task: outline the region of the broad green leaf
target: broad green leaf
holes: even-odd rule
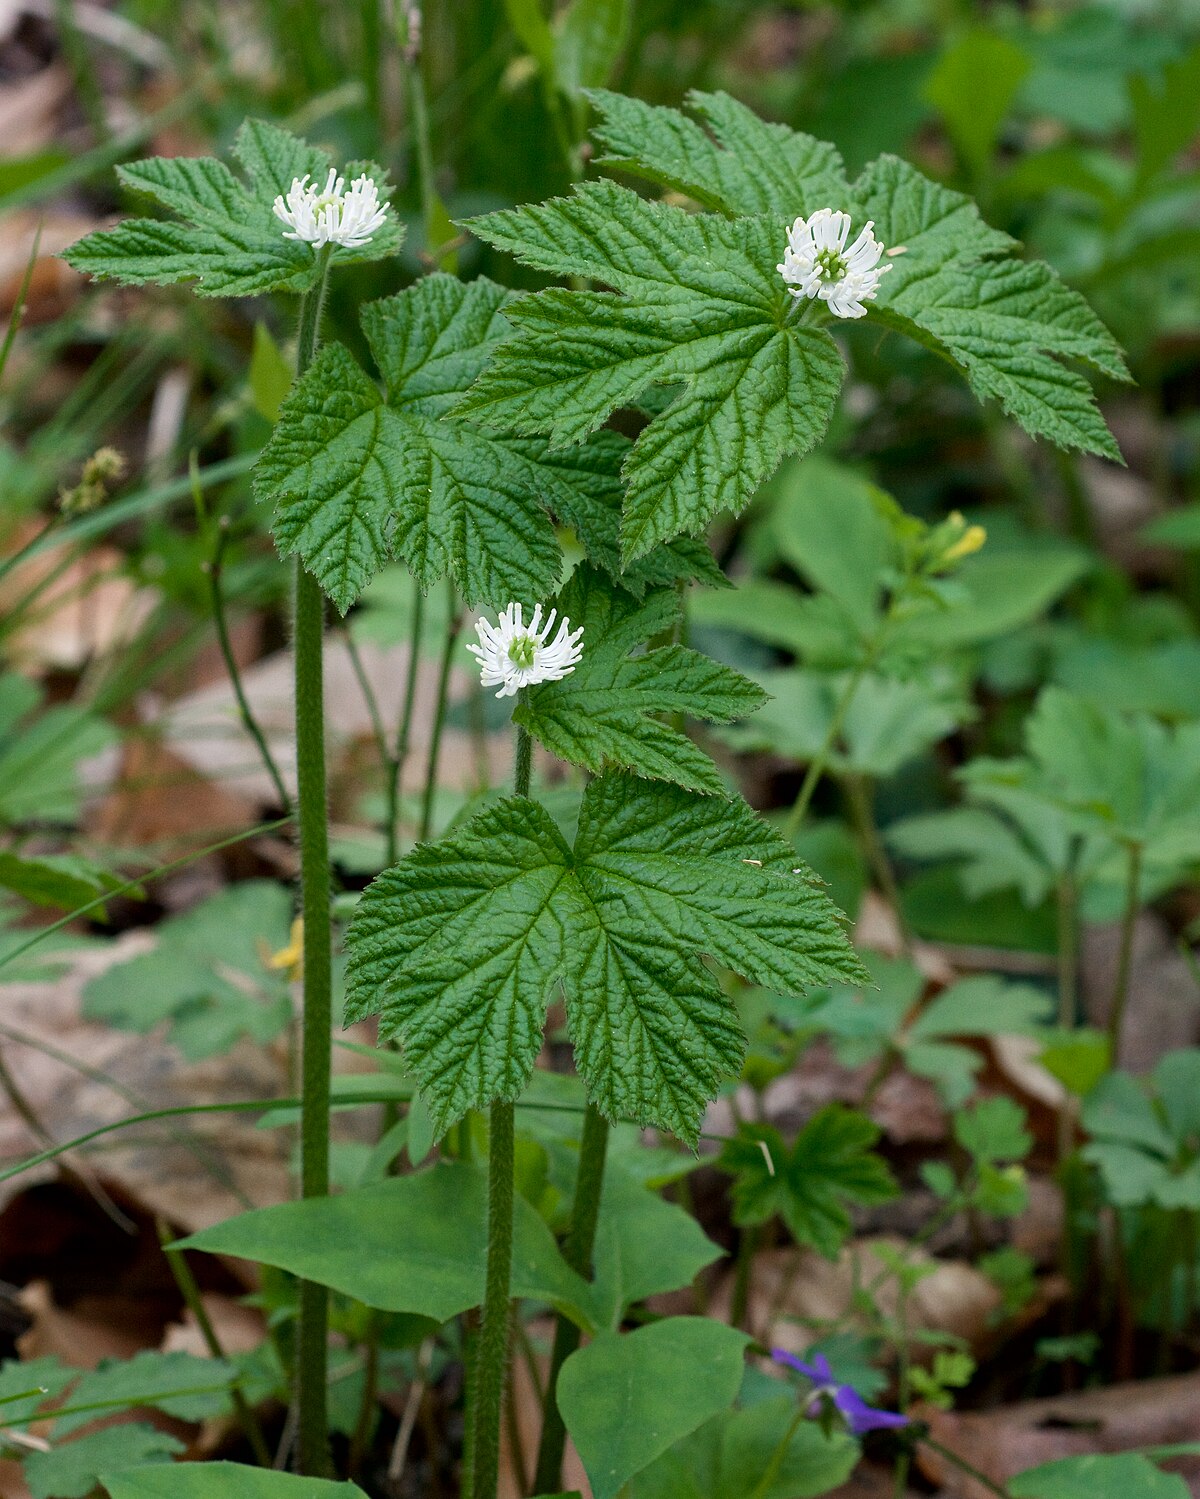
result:
[[[34,1451],[24,1457],[21,1469],[32,1499],[84,1499],[94,1491],[101,1474],[144,1463],[156,1463],[173,1454],[184,1451],[185,1444],[173,1436],[141,1423],[124,1423],[95,1430],[62,1443],[53,1443],[49,1451]]]
[[[557,519],[573,529],[588,557],[624,589],[640,599],[647,588],[694,580],[727,593],[731,587],[712,555],[704,538],[679,537],[660,546],[635,562],[623,564],[620,542],[621,511],[625,491],[620,472],[633,444],[615,432],[605,429],[594,434],[585,444],[550,450],[542,439],[515,440],[510,444],[539,465],[539,471],[561,481],[555,496]]]
[[[1016,828],[1011,827],[992,811],[977,807],[959,807],[940,812],[915,815],[890,824],[886,831],[886,843],[906,858],[921,861],[953,860],[964,893],[970,899],[1002,889],[1015,888],[1029,907],[1041,904],[1054,890],[1054,872],[1038,851],[1028,845]]]
[[[1009,1480],[1008,1489],[1013,1499],[1186,1499],[1191,1491],[1181,1475],[1165,1473],[1139,1452],[1118,1454],[1090,1454],[1066,1458],[1028,1469]]]
[[[836,1103],[825,1106],[806,1123],[789,1149],[773,1125],[747,1125],[725,1144],[720,1158],[723,1168],[734,1173],[734,1221],[741,1225],[760,1224],[781,1215],[797,1244],[810,1245],[827,1258],[834,1258],[852,1229],[847,1205],[874,1205],[894,1198],[899,1190],[885,1162],[872,1151],[882,1132],[867,1116]]]
[[[547,78],[553,78],[555,38],[545,16],[543,0],[504,0],[507,17],[518,39],[538,63],[539,68]]]
[[[962,979],[946,988],[927,1005],[908,1028],[909,1038],[920,1040],[952,1036],[1015,1035],[1038,1035],[1052,1008],[1051,996],[1033,985],[1006,981],[996,975],[980,974]]]
[[[957,1142],[976,1161],[992,1165],[1024,1159],[1032,1147],[1033,1139],[1026,1127],[1027,1117],[1024,1110],[1010,1098],[999,1095],[977,1100],[971,1108],[960,1111],[953,1121],[954,1135]]]
[[[698,1273],[721,1255],[720,1248],[707,1238],[693,1216],[610,1167],[605,1180],[593,1256],[594,1268],[592,1308],[597,1326],[615,1331],[628,1308],[649,1296],[689,1287]]]
[[[256,494],[275,505],[274,535],[282,551],[298,553],[343,613],[392,556],[402,558],[424,588],[449,573],[469,600],[493,603],[541,600],[557,586],[562,559],[545,506],[571,508],[570,486],[519,446],[489,436],[461,419],[456,408],[502,330],[500,311],[511,294],[483,278],[468,284],[438,273],[395,296],[366,306],[362,315],[363,330],[386,385],[382,392],[340,345],[327,345],[285,402],[276,428],[255,469]]]
[[[161,922],[156,929],[156,948],[110,967],[89,982],[82,997],[85,1017],[142,1034],[168,1020],[170,1038],[191,1061],[223,1052],[243,1033],[266,1044],[290,1023],[293,1013],[286,974],[268,967],[268,959],[287,942],[292,910],[291,894],[280,884],[262,880],[235,884],[191,910]]]
[[[949,734],[971,713],[956,684],[942,679],[904,681],[867,672],[854,685],[848,708],[843,711],[838,743],[827,759],[834,772],[849,772],[873,778],[889,777]],[[854,680],[848,675],[792,669],[754,674],[771,699],[748,721],[722,732],[722,737],[739,749],[760,748],[807,761],[823,753],[843,697]]]
[[[24,855],[0,850],[0,887],[10,890],[34,904],[70,910],[89,903],[122,883],[115,876],[84,859],[71,855]]]
[[[9,1358],[0,1369],[0,1424],[7,1426],[21,1425],[29,1420],[46,1404],[55,1400],[79,1375],[79,1370],[63,1365],[56,1356],[49,1355],[27,1361]]]
[[[145,1350],[128,1359],[106,1359],[96,1369],[83,1373],[65,1401],[67,1413],[54,1421],[55,1441],[117,1409],[152,1407],[180,1420],[197,1422],[231,1411],[230,1387],[235,1372],[230,1364],[177,1351],[167,1353]],[[98,1409],[69,1411],[71,1407],[110,1406],[111,1410]]]
[[[927,81],[925,95],[941,115],[957,150],[976,178],[985,177],[1002,127],[1019,88],[1032,64],[1027,54],[1011,40],[979,27],[967,31],[945,52]]]
[[[764,217],[729,221],[647,201],[609,182],[579,186],[571,197],[470,220],[473,233],[538,268],[562,275],[583,275],[613,286],[618,293],[547,291],[517,302],[508,310],[517,334],[501,345],[462,408],[492,426],[550,435],[553,446],[579,442],[603,423],[615,407],[634,404],[650,384],[680,384],[683,390],[641,433],[623,466],[628,487],[622,531],[623,555],[633,561],[679,533],[695,534],[722,508],[739,511],[786,454],[810,450],[825,430],[844,375],[842,360],[828,332],[792,319],[793,302],[775,268],[780,250],[778,225]]]
[[[593,134],[604,151],[601,162],[686,195],[705,207],[731,214],[769,214],[789,220],[824,206],[834,206],[847,199],[850,190],[836,147],[781,125],[766,123],[728,94],[693,91],[688,96],[689,107],[706,123],[713,135],[679,111],[599,89],[589,96],[602,117]]]
[[[719,145],[677,111],[602,94],[595,99],[605,118],[597,134],[613,165],[692,196],[705,207],[736,216],[771,214],[774,249],[757,264],[767,278],[780,256],[786,223],[819,207],[840,208],[874,222],[876,235],[893,255],[870,314],[950,358],[980,398],[993,397],[1034,436],[1120,458],[1083,377],[1058,362],[1060,356],[1080,360],[1117,380],[1129,378],[1116,344],[1080,298],[1042,264],[998,261],[1017,247],[1010,237],[985,225],[970,200],[934,182],[895,157],[881,156],[848,188],[832,148],[780,126],[767,126],[724,95],[694,95],[691,102],[721,140]],[[621,281],[611,268],[581,271],[616,287]],[[542,262],[544,268],[561,272],[577,268]],[[578,302],[580,315],[588,316],[588,305]]]
[[[766,699],[761,688],[731,669],[679,644],[642,649],[646,642],[676,627],[681,604],[676,589],[649,592],[640,603],[587,564],[577,568],[555,602],[560,615],[584,630],[582,659],[567,678],[530,688],[512,716],[556,756],[598,774],[608,766],[621,766],[647,778],[672,781],[690,789],[716,795],[725,794],[725,783],[710,759],[684,734],[655,715],[675,713],[713,722],[728,722],[756,710]]]
[[[291,1202],[246,1213],[179,1241],[182,1247],[270,1264],[327,1286],[383,1311],[414,1313],[442,1323],[482,1302],[487,1257],[487,1173],[468,1166],[441,1164],[430,1169],[324,1199]],[[517,1195],[512,1285],[513,1295],[548,1302],[587,1322],[590,1288],[564,1262],[547,1227],[533,1208]]]
[[[313,284],[316,260],[312,245],[284,238],[286,227],[271,211],[275,196],[287,192],[295,176],[323,180],[332,164],[326,154],[268,122],[250,120],[240,130],[233,150],[249,178],[244,183],[216,158],[156,157],[116,168],[123,185],[171,210],[179,219],[127,219],[112,229],[88,235],[64,253],[68,263],[81,272],[130,284],[195,281],[198,294],[205,296],[251,296],[274,290],[302,292]],[[403,227],[394,212],[366,246],[358,250],[334,249],[333,262],[381,259],[398,251],[403,239]],[[382,170],[371,163],[349,163],[343,170],[348,180],[362,173],[373,177],[386,197],[387,187]]]
[[[266,421],[273,423],[277,420],[282,404],[293,384],[294,374],[291,366],[264,323],[256,322],[248,378],[254,408]]]
[[[859,1444],[842,1431],[827,1431],[816,1421],[795,1422],[796,1402],[792,1396],[777,1396],[734,1411],[722,1412],[677,1443],[633,1479],[628,1488],[629,1499],[743,1499],[751,1493],[762,1499],[811,1499],[845,1483],[860,1458]],[[774,1463],[773,1477],[767,1473]]]
[[[569,94],[600,87],[607,82],[627,41],[631,22],[632,0],[572,0],[558,21],[555,42],[555,73],[557,85]]]
[[[127,1472],[110,1469],[103,1477],[103,1484],[111,1499],[367,1499],[362,1490],[351,1482],[335,1482],[304,1477],[221,1461],[177,1464],[155,1464]]]
[[[1200,124],[1200,47],[1193,47],[1191,51],[1165,66],[1160,78],[1153,81],[1145,75],[1134,75],[1129,81],[1129,94],[1134,116],[1134,134],[1137,145],[1139,176],[1145,181],[1167,168],[1178,154],[1193,143]]]
[[[607,1116],[655,1123],[693,1140],[704,1108],[723,1075],[739,1066],[744,1043],[733,1007],[698,958],[701,954],[785,993],[837,977],[854,981],[862,972],[843,935],[837,912],[788,845],[745,806],[611,773],[587,786],[572,848],[540,805],[522,797],[503,800],[436,845],[421,845],[365,891],[350,929],[350,1020],[380,1012],[382,1035],[398,1035],[440,1131],[469,1108],[521,1093],[540,1048],[546,1005],[559,982],[565,989],[570,1036],[590,1097]]]
[[[747,1335],[713,1320],[690,1317],[671,1317],[623,1335],[605,1332],[570,1357],[563,1366],[557,1388],[558,1406],[589,1478],[595,1499],[615,1499],[627,1482],[673,1444],[732,1403],[741,1384]]]
[[[39,824],[70,823],[77,816],[83,789],[76,771],[80,761],[106,750],[117,738],[108,724],[78,707],[64,704],[39,711],[42,692],[36,684],[13,674],[0,675],[0,822],[11,824],[34,822]]]

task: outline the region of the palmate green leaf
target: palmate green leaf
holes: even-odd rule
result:
[[[651,383],[683,388],[642,433],[624,465],[629,486],[622,537],[626,557],[637,558],[664,537],[697,530],[720,508],[739,510],[785,454],[805,452],[820,440],[842,381],[841,363],[825,329],[788,316],[796,310],[776,269],[791,219],[821,206],[847,209],[859,224],[869,217],[893,256],[868,315],[915,338],[953,363],[980,398],[993,397],[1034,436],[1120,458],[1084,377],[1060,361],[1075,359],[1114,379],[1128,378],[1118,347],[1084,301],[1043,264],[1006,260],[1016,242],[985,225],[974,205],[895,158],[881,157],[851,186],[832,147],[761,121],[723,94],[692,98],[714,137],[679,112],[602,93],[594,97],[605,117],[598,134],[620,168],[694,197],[709,214],[649,202],[608,182],[585,184],[569,198],[483,216],[469,225],[485,241],[552,275],[588,277],[617,293],[549,289],[511,309],[516,336],[501,346],[468,402],[486,422],[549,435],[555,445],[579,441],[620,405],[633,405]]]
[[[340,345],[327,345],[285,402],[278,423],[255,468],[256,494],[276,506],[274,533],[281,551],[298,553],[343,613],[373,575],[394,556],[402,558],[424,588],[450,572],[470,601],[543,598],[556,584],[562,562],[552,526],[538,495],[551,499],[558,486],[554,476],[542,476],[534,461],[457,418],[454,409],[502,329],[498,313],[510,294],[484,279],[466,285],[445,274],[426,277],[407,291],[364,308],[362,326],[385,383],[383,392]]]
[[[186,1445],[176,1437],[140,1422],[115,1425],[88,1432],[61,1444],[53,1444],[49,1450],[30,1453],[22,1462],[23,1476],[33,1499],[85,1499],[94,1492],[101,1473],[125,1469],[135,1470],[140,1464],[159,1463],[165,1458],[184,1451]]]
[[[682,608],[675,589],[651,591],[640,603],[587,563],[577,568],[555,602],[560,614],[584,630],[582,658],[569,677],[530,688],[512,716],[556,756],[596,773],[614,764],[651,779],[668,780],[690,789],[720,795],[726,786],[710,758],[682,733],[652,715],[678,713],[713,722],[728,722],[754,711],[767,700],[762,689],[739,673],[681,645],[664,645],[641,651],[645,642],[674,627]]]
[[[785,993],[841,976],[858,982],[864,973],[844,937],[837,911],[788,845],[745,806],[614,773],[593,781],[585,792],[573,848],[543,808],[527,798],[506,798],[436,845],[421,845],[366,890],[351,926],[348,1021],[380,1012],[382,1035],[398,1035],[440,1132],[469,1108],[520,1095],[541,1044],[545,1011],[555,985],[562,983],[577,1064],[592,1100],[608,1117],[653,1123],[692,1141],[720,1078],[740,1065],[744,1041],[734,1008],[700,960],[701,954]]]
[[[87,236],[65,252],[65,259],[77,270],[101,279],[110,278],[129,284],[196,282],[196,291],[202,296],[249,296],[279,290],[301,293],[313,285],[316,260],[312,245],[285,238],[286,226],[272,213],[275,196],[287,192],[294,177],[324,179],[332,163],[326,154],[267,121],[247,120],[238,132],[233,151],[248,176],[244,183],[216,158],[155,157],[116,168],[120,179],[132,191],[151,198],[180,217],[176,220],[136,218]],[[333,263],[379,259],[397,252],[403,240],[404,229],[394,212],[366,246],[356,250],[337,247],[333,254]],[[386,197],[387,187],[383,170],[372,163],[355,162],[342,169],[347,180],[362,174],[373,177]]]
[[[647,201],[612,183],[596,182],[577,187],[574,196],[471,220],[472,232],[536,268],[563,275],[583,275],[615,287],[620,294],[551,290],[518,301],[507,311],[517,335],[502,344],[462,408],[487,424],[526,433],[548,432],[553,446],[583,441],[617,406],[630,405],[653,383],[682,384],[682,392],[644,429],[623,465],[627,491],[622,529],[623,555],[633,561],[679,533],[696,534],[722,507],[738,512],[786,454],[806,452],[822,437],[842,383],[845,368],[828,332],[790,319],[794,304],[775,268],[780,252],[779,225],[767,217],[729,221]]]
[[[269,969],[265,960],[286,943],[293,903],[287,888],[268,880],[240,882],[196,907],[159,923],[155,948],[107,968],[88,983],[83,996],[83,1013],[89,1018],[135,1033],[146,1033],[166,1020],[170,1038],[190,1061],[224,1052],[244,1033],[266,1044],[292,1021],[292,1006],[285,974]]]
[[[810,1245],[827,1258],[834,1258],[852,1229],[846,1204],[871,1205],[890,1200],[899,1192],[889,1168],[872,1150],[882,1132],[867,1116],[836,1103],[825,1106],[807,1122],[789,1149],[777,1129],[769,1125],[749,1125],[724,1145],[721,1165],[734,1174],[734,1221],[741,1225],[760,1224],[779,1214],[798,1244]]]
[[[468,600],[495,604],[544,599],[558,583],[563,561],[548,510],[573,527],[594,562],[619,572],[620,463],[629,443],[607,432],[569,453],[547,453],[545,441],[494,436],[461,418],[459,403],[507,327],[501,316],[512,294],[482,278],[467,285],[448,275],[430,275],[400,295],[369,305],[362,314],[363,331],[385,382],[383,391],[337,344],[326,347],[284,403],[279,422],[254,471],[257,495],[275,505],[274,535],[282,550],[299,554],[343,613],[393,555],[402,559],[424,588],[449,572]],[[702,543],[682,541],[629,570],[632,590],[694,576],[719,584],[722,576]]]
[[[712,134],[682,113],[605,90],[594,90],[588,95],[602,118],[593,133],[604,151],[599,164],[617,167],[689,197],[704,207],[726,213],[787,215],[789,220],[846,199],[849,187],[840,155],[835,146],[778,124],[768,124],[728,94],[693,91],[688,96],[689,107],[707,124]]]
[[[543,439],[511,439],[508,444],[539,464],[539,472],[555,474],[563,483],[555,498],[559,521],[573,528],[589,559],[601,568],[626,591],[641,599],[647,588],[694,580],[726,593],[732,588],[703,538],[676,537],[633,562],[622,562],[620,536],[621,514],[625,491],[620,471],[633,443],[607,428],[596,433],[583,444],[566,448],[548,448]]]

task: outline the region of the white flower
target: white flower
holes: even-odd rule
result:
[[[482,686],[501,685],[496,698],[515,695],[521,688],[540,682],[559,680],[572,672],[582,656],[582,626],[571,633],[568,619],[563,616],[553,640],[549,639],[555,623],[556,611],[552,609],[543,625],[541,604],[537,606],[528,625],[524,625],[522,605],[514,601],[501,613],[496,627],[483,618],[475,624],[480,644],[467,646],[480,663]]]
[[[275,215],[290,228],[283,237],[310,243],[317,249],[328,243],[352,249],[362,248],[386,221],[387,204],[380,204],[377,184],[366,175],[354,179],[347,193],[344,179],[331,167],[323,190],[310,183],[308,175],[294,179],[286,198],[281,195],[276,198],[273,206]]]
[[[776,268],[791,287],[793,297],[821,298],[837,317],[858,318],[866,314],[864,302],[875,298],[880,276],[892,268],[891,264],[878,265],[884,247],[873,237],[873,222],[869,220],[850,248],[845,248],[852,221],[845,212],[823,208],[815,211],[808,219],[797,218],[788,233],[788,246],[783,262]]]

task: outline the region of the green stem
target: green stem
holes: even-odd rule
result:
[[[782,1439],[772,1454],[767,1466],[758,1482],[750,1493],[747,1499],[765,1499],[779,1475],[792,1441],[806,1417],[806,1408],[802,1404],[793,1418]]]
[[[424,615],[424,595],[419,585],[415,585],[413,611],[409,645],[410,650],[400,722],[398,729],[395,752],[391,760],[387,791],[387,867],[395,863],[399,852],[399,813],[403,768],[409,749],[419,667]]]
[[[432,827],[434,802],[437,786],[437,771],[446,714],[449,682],[461,620],[455,614],[456,602],[453,582],[448,580],[447,585],[450,595],[450,619],[440,665],[435,713],[429,746],[419,834],[422,841],[429,837]]]
[[[810,763],[798,795],[783,825],[782,834],[790,843],[799,832],[816,788],[827,767],[854,698],[863,678],[875,662],[881,642],[870,647],[859,665],[855,668],[835,706],[826,735],[816,755]]]
[[[1110,1065],[1115,1068],[1119,1065],[1122,1026],[1129,994],[1133,947],[1139,904],[1139,892],[1142,857],[1142,845],[1138,843],[1130,843],[1127,850],[1128,861],[1125,900],[1114,994],[1107,1029],[1110,1051]]]
[[[853,823],[856,827],[870,866],[884,898],[894,913],[902,948],[908,958],[912,958],[912,938],[904,914],[898,885],[875,819],[871,792],[862,776],[849,772],[844,778],[844,785]]]
[[[197,1283],[183,1251],[170,1247],[174,1235],[163,1219],[157,1221],[158,1236],[168,1265],[185,1304],[191,1313],[210,1355],[215,1359],[224,1361],[226,1356],[207,1311]],[[230,1391],[236,1417],[259,1465],[268,1469],[271,1465],[271,1457],[260,1425],[244,1394],[239,1381],[235,1380]]]
[[[463,1499],[496,1499],[499,1476],[500,1427],[509,1348],[511,1267],[513,1247],[514,1183],[514,1103],[500,1098],[491,1104],[489,1133],[488,1238],[485,1296],[473,1370],[470,1453],[471,1463]],[[529,732],[518,726],[514,788],[518,796],[529,796],[532,748]]]
[[[563,1248],[564,1259],[576,1273],[590,1280],[592,1272],[592,1258],[603,1185],[609,1128],[604,1116],[589,1102],[585,1111],[571,1223]],[[560,1313],[556,1319],[555,1335],[543,1406],[543,1425],[538,1454],[534,1492],[549,1493],[560,1488],[565,1438],[565,1426],[556,1401],[557,1382],[564,1362],[579,1347],[580,1331],[578,1327]]]
[[[317,581],[297,557],[295,568],[293,639],[295,662],[295,723],[301,910],[304,917],[303,946],[302,1092],[300,1143],[302,1196],[307,1199],[328,1196],[332,997],[331,952],[331,892],[328,841],[323,675],[324,597]],[[327,1429],[328,1290],[323,1285],[302,1279],[298,1285],[299,1304],[296,1363],[298,1471],[305,1476],[324,1477],[331,1471]],[[328,279],[330,246],[319,252],[315,285],[301,300],[297,376],[303,375],[315,354]]]
[[[730,1327],[743,1328],[747,1312],[753,1263],[759,1240],[759,1225],[748,1224],[740,1232],[730,1315]]]
[[[1006,1489],[956,1453],[925,1434],[921,1439],[923,1443],[948,1461],[1000,1499],[1008,1499],[1008,1494]]]
[[[217,523],[214,553],[207,567],[212,612],[220,651],[235,698],[243,727],[253,740],[273,785],[279,806],[286,815],[292,812],[291,800],[264,733],[255,716],[246,694],[228,630],[222,584],[222,572],[225,552],[229,537],[228,517],[222,516]],[[193,450],[189,471],[196,483],[195,454]]]
[[[496,1499],[499,1475],[500,1426],[509,1344],[510,1296],[514,1201],[514,1107],[512,1101],[496,1100],[490,1109],[488,1206],[488,1247],[485,1298],[475,1358],[474,1403],[474,1437],[472,1445],[472,1472],[467,1493],[471,1499]]]

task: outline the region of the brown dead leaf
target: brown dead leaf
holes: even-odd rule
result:
[[[30,672],[51,669],[76,672],[92,659],[131,644],[155,605],[152,591],[140,588],[123,572],[124,558],[116,548],[98,545],[72,560],[64,547],[50,547],[13,568],[0,583],[0,613],[17,607],[43,580],[48,580],[17,628],[7,635],[4,648],[8,661]],[[15,550],[39,527],[32,521],[8,540]]]
[[[1017,1473],[1040,1464],[1075,1455],[1121,1452],[1148,1446],[1200,1441],[1200,1374],[1196,1372],[1018,1403],[989,1412],[922,1412],[936,1441],[958,1453],[1000,1486]],[[920,1467],[928,1478],[955,1499],[991,1499],[987,1487],[923,1445],[918,1450]],[[1195,1493],[1200,1483],[1200,1458],[1190,1458],[1171,1465],[1184,1474]]]
[[[259,818],[259,808],[236,790],[207,778],[153,737],[134,737],[125,742],[114,788],[87,821],[88,832],[102,842],[120,847],[165,847],[177,855],[209,845],[227,835],[252,827]]]
[[[45,1281],[33,1281],[22,1290],[21,1304],[32,1320],[29,1330],[16,1340],[20,1358],[27,1361],[46,1356],[55,1356],[71,1367],[93,1369],[105,1358],[127,1359],[156,1342],[154,1321],[140,1314],[137,1301],[112,1299],[106,1303],[88,1302],[66,1311],[56,1304],[49,1286]]]
[[[906,1241],[890,1235],[850,1242],[834,1262],[806,1250],[783,1249],[764,1252],[755,1257],[749,1304],[748,1328],[761,1343],[799,1352],[812,1340],[806,1327],[845,1320],[852,1325],[856,1320],[850,1313],[855,1287],[870,1286],[885,1269],[874,1248],[883,1244],[896,1251],[906,1247]],[[920,1248],[908,1255],[910,1263],[934,1266],[910,1294],[906,1309],[912,1331],[943,1331],[960,1338],[972,1349],[983,1350],[995,1337],[991,1319],[1000,1306],[1000,1293],[990,1280],[964,1260],[937,1260]],[[899,1306],[895,1277],[887,1276],[874,1295],[886,1316],[895,1317]],[[729,1275],[713,1299],[712,1314],[726,1321],[733,1280]],[[914,1342],[910,1355],[919,1362],[931,1359],[930,1349]]]

